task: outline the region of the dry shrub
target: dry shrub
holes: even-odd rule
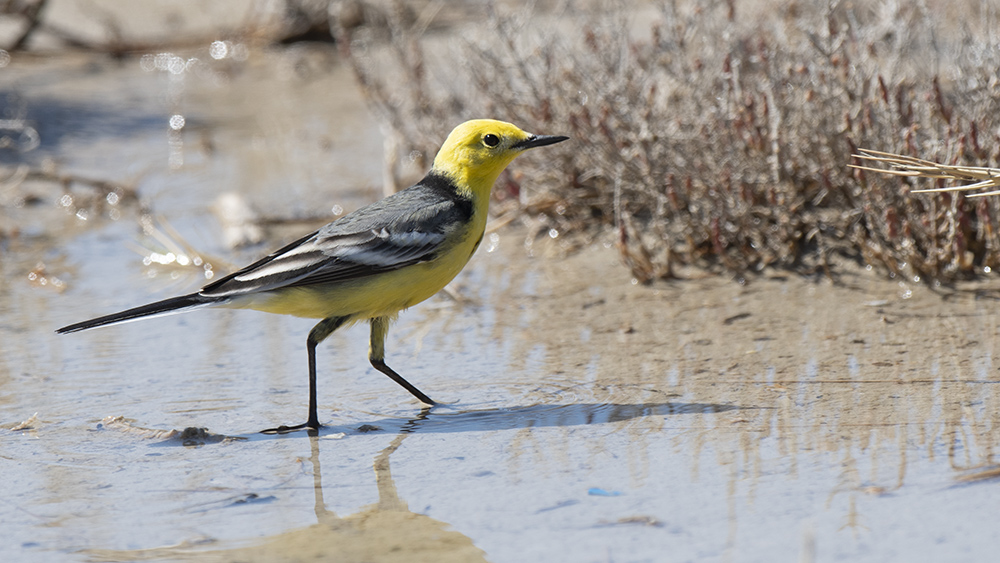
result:
[[[992,219],[1000,212],[996,199],[969,201],[959,194],[910,196],[899,180],[846,167],[857,147],[869,147],[954,164],[995,167],[1000,159],[1000,103],[996,94],[1000,52],[998,8],[989,1],[929,2],[817,3],[760,0],[759,4],[723,2],[703,8],[665,1],[654,14],[633,14],[621,6],[592,11],[567,7],[556,13],[520,12],[506,16],[488,7],[485,24],[447,47],[425,32],[427,19],[394,17],[402,3],[380,8],[388,23],[383,28],[342,30],[342,44],[372,105],[392,135],[395,154],[421,161],[462,118],[489,116],[510,120],[538,133],[569,134],[574,140],[520,158],[495,191],[498,198],[528,213],[541,230],[591,235],[612,229],[625,261],[640,281],[669,277],[690,266],[743,274],[772,266],[812,272],[834,252],[905,275],[947,280],[972,273],[978,267],[1000,265],[1000,241]]]

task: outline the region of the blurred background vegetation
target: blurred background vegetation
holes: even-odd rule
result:
[[[531,5],[467,1],[293,0],[248,3],[226,32],[200,29],[195,21],[167,35],[141,34],[107,2],[87,4],[102,33],[83,34],[47,18],[53,0],[0,0],[0,58],[26,51],[55,56],[62,50],[86,50],[110,57],[137,57],[166,48],[204,48],[223,38],[254,47],[280,49],[305,42],[324,45],[348,63],[385,134],[385,190],[403,187],[426,167],[447,132],[463,119],[486,116],[512,121],[536,133],[571,135],[573,141],[518,160],[495,187],[494,211],[505,219],[527,223],[531,237],[552,237],[568,249],[597,240],[613,240],[636,280],[644,281],[688,275],[703,270],[746,276],[770,267],[835,276],[838,260],[873,266],[905,279],[948,282],[1000,267],[999,203],[995,198],[969,199],[960,194],[909,195],[910,189],[940,187],[943,180],[889,177],[848,168],[852,155],[865,147],[952,164],[996,167],[1000,158],[1000,6],[994,0],[809,2],[791,0],[615,2],[537,2]]]

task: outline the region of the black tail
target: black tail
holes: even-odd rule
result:
[[[106,325],[116,324],[147,317],[165,315],[212,304],[220,300],[205,297],[195,293],[187,295],[176,297],[137,307],[116,313],[73,324],[57,329],[57,333],[70,333]]]

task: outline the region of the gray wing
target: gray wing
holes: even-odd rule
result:
[[[470,207],[465,202],[434,189],[423,189],[419,185],[362,208],[282,248],[261,260],[206,286],[200,291],[201,295],[220,299],[281,288],[335,282],[359,278],[432,260],[450,233],[469,219]]]

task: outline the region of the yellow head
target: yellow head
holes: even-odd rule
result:
[[[568,139],[563,136],[547,136],[530,134],[509,123],[486,119],[468,121],[456,127],[450,134],[436,156],[432,170],[446,175],[456,183],[460,190],[468,190],[476,192],[480,195],[487,195],[501,172],[520,154],[527,149],[556,143]]]

